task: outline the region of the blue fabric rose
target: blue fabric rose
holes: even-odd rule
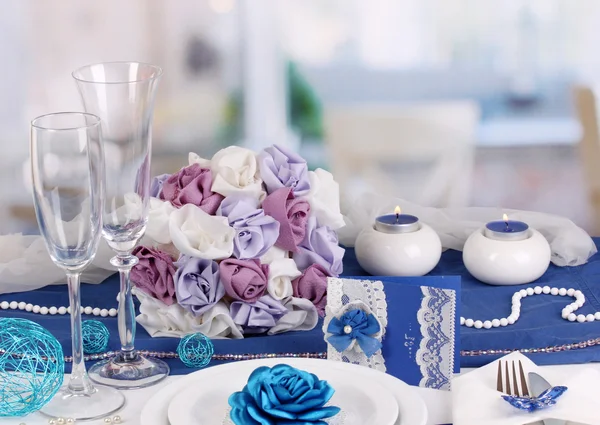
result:
[[[381,328],[380,324],[374,316],[360,309],[353,309],[343,314],[340,318],[333,317],[328,326],[327,332],[331,334],[326,340],[338,351],[341,352],[349,348],[355,340],[367,357],[370,357],[381,348],[382,344],[374,335],[380,332]]]
[[[266,367],[257,368],[250,376],[247,384],[242,391],[233,393],[228,400],[232,409],[230,415],[233,422],[237,425],[327,425],[323,420],[334,416],[339,413],[340,408],[333,406],[324,406],[332,397],[335,391],[326,381],[319,380],[314,374],[299,370],[283,363],[272,368]]]

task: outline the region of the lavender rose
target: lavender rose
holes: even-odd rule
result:
[[[189,311],[195,316],[201,315],[222,299],[225,294],[225,289],[220,280],[220,276],[219,265],[215,261],[182,255],[175,264],[178,268],[174,277],[175,283],[177,301],[183,307]]]
[[[131,279],[135,286],[149,295],[161,301],[167,305],[171,305],[175,303],[176,299],[173,275],[177,271],[170,255],[157,249],[143,246],[139,246],[134,249],[133,254],[138,258],[139,262],[131,269]]]
[[[320,316],[324,316],[327,299],[327,279],[329,275],[327,271],[320,264],[311,264],[304,272],[301,276],[292,281],[293,295],[297,298],[301,298],[309,300],[316,308]]]
[[[305,237],[307,222],[310,210],[310,205],[306,200],[296,199],[291,189],[286,187],[279,189],[267,196],[263,202],[263,208],[266,214],[271,216],[280,223],[279,237],[275,243],[275,246],[287,251],[297,252],[297,246]]]
[[[226,292],[231,298],[248,303],[253,303],[263,296],[267,288],[269,267],[268,265],[261,265],[258,260],[241,260],[233,258],[229,258],[222,261],[220,265],[221,280],[225,288]]]
[[[308,170],[306,161],[297,154],[277,145],[274,145],[263,150],[258,156],[258,160],[260,168],[260,174],[269,195],[279,188],[290,187],[296,196],[302,196],[307,194],[310,189],[310,181],[308,175]]]
[[[338,245],[338,238],[336,233],[327,226],[318,226],[315,216],[309,218],[305,237],[298,247],[297,252],[293,254],[293,258],[300,270],[304,270],[314,263],[321,265],[331,276],[339,276],[343,270],[343,266],[342,262],[345,250]]]
[[[212,175],[210,169],[203,168],[198,164],[193,164],[189,166],[182,168],[179,172],[172,175],[164,181],[160,194],[160,198],[168,201],[178,208],[186,204],[192,204],[197,206],[210,215],[214,215],[223,199],[223,196],[211,190],[212,180]]]
[[[253,198],[232,196],[225,198],[221,205],[220,209],[222,215],[227,217],[230,225],[236,230],[236,234],[234,238],[233,253],[236,258],[241,259],[253,259],[258,258],[265,254],[275,243],[279,235],[280,224],[273,217],[265,215],[264,210],[260,209],[256,207],[256,200]]]
[[[253,303],[246,303],[239,301],[232,302],[230,306],[230,314],[235,324],[243,326],[244,332],[248,334],[265,332],[274,327],[279,319],[289,312],[287,308],[267,294]]]
[[[163,175],[156,176],[152,179],[150,189],[150,196],[152,197],[159,198],[160,195],[162,191],[162,187],[164,183],[171,175],[169,174],[161,174]]]

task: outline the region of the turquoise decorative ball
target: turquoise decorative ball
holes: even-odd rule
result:
[[[8,417],[23,416],[36,411],[43,407],[56,393],[62,385],[64,376],[64,360],[62,348],[58,340],[45,329],[36,323],[25,319],[0,318],[0,417]]]
[[[110,334],[108,329],[102,322],[94,320],[87,320],[82,322],[82,331],[83,349],[85,354],[96,354],[101,353],[107,350]]]
[[[180,342],[177,349],[177,352],[181,361],[188,367],[195,368],[201,368],[207,366],[210,362],[214,353],[214,346],[211,340],[202,333],[196,333],[185,336]]]

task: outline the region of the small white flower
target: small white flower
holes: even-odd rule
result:
[[[340,211],[340,204],[339,185],[334,179],[332,174],[320,168],[309,172],[310,186],[310,190],[306,198],[311,207],[311,212],[316,218],[319,226],[328,226],[333,230],[337,230],[345,225],[344,218]]]
[[[283,305],[288,309],[288,313],[283,316],[277,323],[275,326],[268,331],[268,335],[273,335],[294,330],[299,331],[306,331],[311,330],[317,325],[319,317],[316,308],[309,300],[300,298],[291,297],[283,301]]]
[[[275,300],[281,300],[293,296],[292,280],[298,277],[302,274],[298,269],[293,259],[287,258],[281,258],[275,260],[270,263],[269,268],[267,291]]]
[[[200,157],[197,153],[190,152],[188,156],[188,159],[189,165],[195,164],[199,164],[202,168],[211,168],[211,160]]]
[[[217,152],[213,157],[211,161],[211,168],[213,179],[213,184],[211,190],[225,196],[229,196],[235,194],[241,194],[248,195],[256,199],[262,200],[266,194],[262,187],[256,155],[253,151],[243,148],[235,146],[231,146]]]
[[[169,230],[169,222],[170,216],[176,209],[170,202],[161,200],[157,198],[150,198],[148,220],[146,230],[146,235],[159,244],[170,244],[172,241]]]
[[[171,213],[169,223],[169,229],[171,238],[176,248],[183,254],[195,257],[214,260],[229,258],[232,254],[233,250],[233,241],[236,231],[228,225],[227,217],[215,216],[211,216],[195,205],[187,204]]]

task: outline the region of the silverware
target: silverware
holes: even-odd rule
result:
[[[529,396],[529,391],[522,364],[519,359],[519,376],[517,377],[515,362],[512,360],[512,385],[511,382],[511,373],[508,362],[504,362],[504,369],[502,366],[503,362],[499,360],[498,364],[497,385],[497,390],[508,395],[519,396]]]
[[[531,390],[534,395],[539,396],[543,392],[548,389],[552,387],[552,385],[540,375],[534,372],[530,372],[528,375]],[[565,425],[566,421],[554,419],[546,419],[542,421],[544,425]]]

